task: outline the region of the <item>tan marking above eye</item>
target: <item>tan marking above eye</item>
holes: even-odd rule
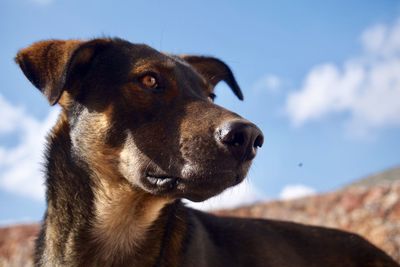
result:
[[[140,78],[140,80],[141,84],[146,88],[150,89],[154,89],[159,87],[159,84],[156,77],[154,75],[150,74],[147,74]]]

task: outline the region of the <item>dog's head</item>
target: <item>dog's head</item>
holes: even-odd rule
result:
[[[68,121],[73,154],[87,163],[94,173],[101,174],[102,179],[123,179],[129,182],[132,186],[153,194],[170,198],[184,197],[196,201],[201,201],[219,193],[228,187],[238,184],[244,179],[257,150],[263,143],[262,133],[256,126],[237,115],[213,103],[215,85],[221,81],[225,81],[240,100],[244,98],[229,67],[225,63],[215,58],[198,56],[178,56],[163,54],[145,45],[134,44],[118,39],[95,39],[90,41],[62,41],[54,40],[39,42],[19,52],[16,60],[29,80],[46,96],[51,105],[59,103]]]

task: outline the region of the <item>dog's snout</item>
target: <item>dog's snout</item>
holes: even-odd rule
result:
[[[233,121],[225,123],[217,129],[216,134],[217,141],[229,150],[237,160],[242,161],[251,160],[256,156],[257,148],[262,146],[264,141],[263,135],[261,131],[258,127],[251,123],[244,121],[238,120],[240,121]]]

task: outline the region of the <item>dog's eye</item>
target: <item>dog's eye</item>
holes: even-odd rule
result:
[[[214,93],[210,93],[208,96],[208,97],[213,103],[215,101],[216,95]]]
[[[147,75],[143,75],[139,80],[140,82],[145,88],[150,89],[155,89],[159,88],[159,83],[155,75],[151,74],[145,74]]]

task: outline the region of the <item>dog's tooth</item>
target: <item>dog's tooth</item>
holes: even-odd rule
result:
[[[154,177],[148,177],[148,181],[153,184],[157,184],[157,183],[159,179]]]
[[[176,179],[174,178],[169,177],[161,178],[149,176],[147,178],[150,183],[157,186],[174,185]]]
[[[164,178],[162,179],[158,179],[157,184],[161,186],[162,185],[164,185],[171,182],[173,179],[171,178]]]

